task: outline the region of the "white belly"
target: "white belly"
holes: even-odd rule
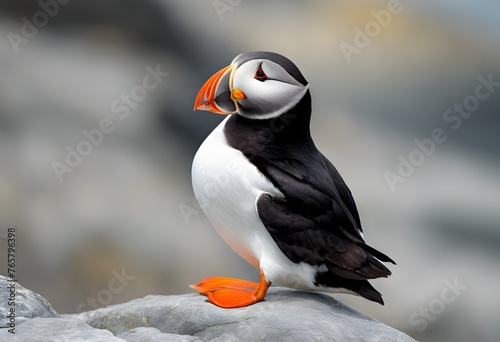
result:
[[[283,197],[282,193],[266,178],[257,169],[240,151],[230,147],[226,142],[223,129],[228,117],[210,134],[200,147],[194,159],[192,167],[192,180],[195,195],[207,217],[217,231],[222,237],[238,254],[255,267],[262,269],[267,280],[283,286],[304,289],[315,289],[313,282],[317,268],[303,263],[296,264],[292,262],[283,254],[270,235],[258,216],[256,205],[258,197],[264,193]]]

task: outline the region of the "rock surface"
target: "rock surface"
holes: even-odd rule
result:
[[[15,335],[10,333],[5,329],[0,329],[0,341],[16,340],[17,341],[35,341],[39,342],[62,341],[83,341],[104,342],[125,341],[116,337],[109,331],[92,328],[92,327],[77,319],[76,318],[34,318],[16,326]]]
[[[24,296],[15,298],[27,309],[34,308],[33,312],[23,311],[25,319],[17,322],[15,338],[19,341],[32,341],[36,337],[38,341],[68,340],[74,341],[203,341],[385,341],[409,342],[414,340],[405,334],[355,311],[325,294],[305,292],[276,287],[271,287],[265,301],[248,307],[236,309],[221,309],[207,302],[206,297],[195,294],[171,296],[152,295],[125,303],[79,314],[59,316],[41,296],[23,288],[17,284]],[[5,298],[7,279],[0,276],[1,298]],[[15,337],[5,329],[0,329],[0,341]],[[6,302],[1,301],[2,322],[5,322]]]
[[[40,295],[30,290],[25,288],[16,282],[14,282],[9,278],[0,275],[0,327],[6,327],[10,320],[8,317],[11,308],[15,309],[16,323],[24,322],[25,320],[37,317],[52,318],[57,318],[61,316],[55,311],[54,311],[48,301]],[[15,291],[15,297],[11,297],[12,293],[11,289]],[[8,304],[10,303],[15,303],[15,306]]]

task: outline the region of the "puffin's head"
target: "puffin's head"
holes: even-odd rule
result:
[[[259,51],[240,54],[233,60],[231,64],[214,74],[201,88],[196,98],[194,106],[194,110],[205,110],[220,114],[231,114],[236,113],[249,119],[267,119],[276,117],[294,107],[304,96],[308,88],[308,83],[293,62],[281,55],[270,52]]]

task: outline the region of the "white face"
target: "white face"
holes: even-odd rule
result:
[[[308,89],[308,85],[303,85],[291,76],[283,67],[276,63],[266,59],[255,59],[246,62],[241,65],[235,70],[231,81],[230,88],[234,91],[238,89],[244,93],[247,98],[239,99],[235,99],[238,104],[237,112],[238,114],[251,119],[267,119],[276,117],[287,111],[296,105],[302,98]]]

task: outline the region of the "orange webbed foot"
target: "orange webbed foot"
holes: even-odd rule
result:
[[[223,308],[237,308],[247,306],[263,300],[270,285],[270,283],[266,281],[262,271],[260,271],[260,283],[256,283],[245,280],[232,278],[220,277],[211,277],[205,278],[196,284],[189,286],[194,289],[196,289],[201,295],[206,295],[211,303]]]

